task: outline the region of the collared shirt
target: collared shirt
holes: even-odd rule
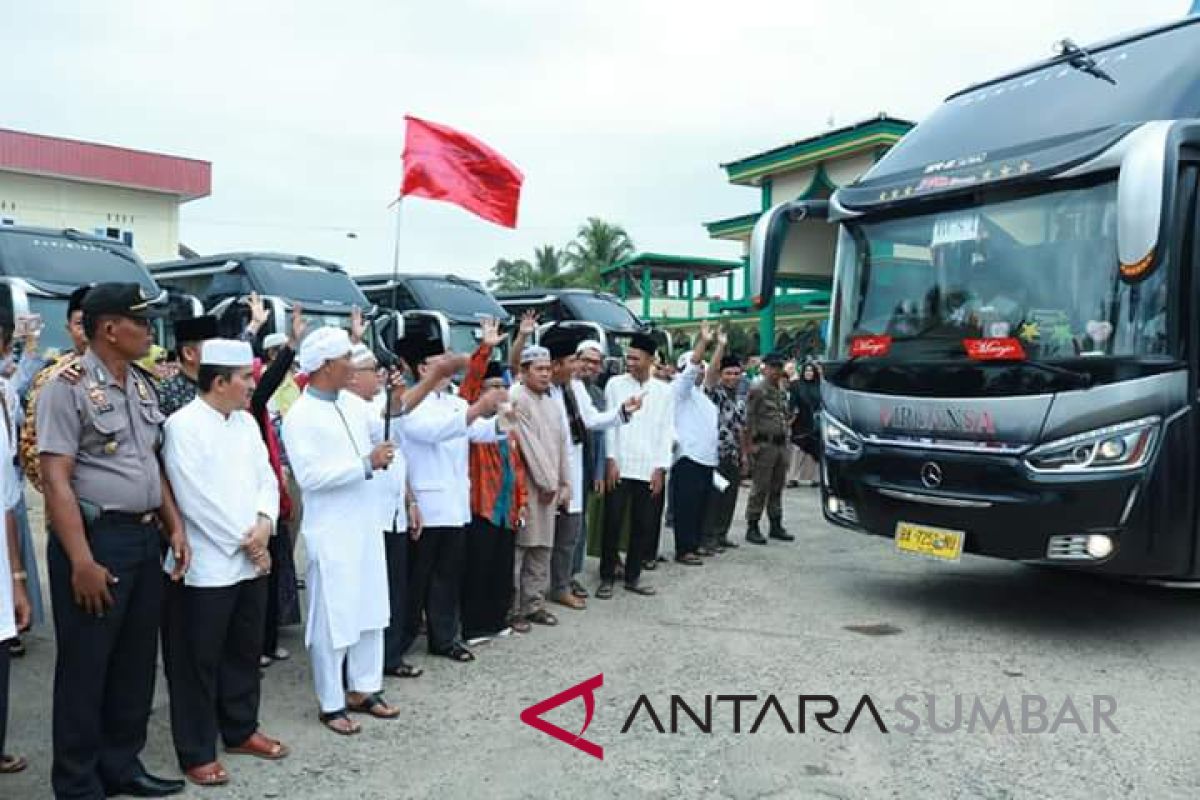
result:
[[[619,408],[633,395],[644,394],[642,406],[633,416],[628,424],[609,429],[606,433],[607,458],[616,460],[620,477],[648,482],[656,469],[670,469],[674,436],[673,407],[670,385],[651,377],[644,383],[640,383],[629,374],[612,377],[604,390],[607,409]]]
[[[160,409],[165,416],[169,417],[193,401],[198,393],[198,384],[181,370],[157,385],[156,390],[158,394]]]
[[[185,526],[193,557],[184,582],[190,587],[226,587],[258,576],[242,545],[242,540],[262,514],[274,523],[279,507],[278,484],[256,421],[247,411],[236,411],[227,417],[199,396],[166,420],[163,454],[164,466]],[[174,556],[169,552],[163,568],[169,573],[174,567]]]
[[[586,437],[594,431],[605,431],[623,422],[624,416],[620,405],[605,412],[598,410],[594,405],[582,381],[573,378],[569,384],[585,433],[585,440],[577,443],[572,438],[570,421],[563,386],[551,385],[549,392],[550,396],[555,399],[561,411],[570,463],[571,498],[568,507],[568,512],[573,514],[582,513],[585,489],[584,484],[585,469],[584,458]]]
[[[790,411],[790,401],[787,390],[764,380],[753,385],[748,395],[746,403],[747,415],[747,423],[751,437],[786,437],[789,433],[791,416]]]
[[[740,462],[742,446],[742,436],[746,421],[745,401],[740,396],[737,387],[731,389],[719,384],[709,392],[709,396],[716,404],[718,411],[718,428],[719,432],[718,455],[721,461]]]
[[[718,410],[702,385],[697,385],[696,380],[701,372],[701,365],[689,361],[685,369],[674,380],[671,387],[674,398],[674,418],[679,457],[688,459],[704,466],[716,467],[718,462]]]
[[[124,385],[119,384],[90,349],[81,359],[81,377],[73,384],[60,375],[50,379],[39,393],[36,405],[38,441],[38,452],[72,456],[75,461],[71,484],[78,499],[94,504],[104,510],[137,513],[158,509],[162,503],[161,477],[157,453],[164,419],[148,377],[131,364],[128,368]]]

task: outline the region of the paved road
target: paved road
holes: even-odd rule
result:
[[[417,656],[428,673],[418,681],[392,681],[389,695],[406,710],[398,722],[368,722],[363,736],[341,740],[319,728],[304,658],[273,666],[266,676],[263,718],[268,730],[291,743],[295,756],[279,764],[228,760],[235,782],[226,789],[189,792],[213,798],[601,797],[858,798],[1195,798],[1200,791],[1200,686],[1200,594],[1134,587],[971,557],[949,566],[898,556],[885,540],[845,533],[820,521],[813,489],[788,490],[787,513],[797,544],[741,548],[700,569],[668,565],[651,576],[663,593],[654,599],[619,594],[585,612],[561,611],[562,625],[480,647],[478,661],[468,666]],[[34,766],[23,776],[0,778],[0,798],[47,797],[52,646],[43,629],[32,641],[30,656],[15,664],[10,749],[30,755]],[[1023,694],[1045,696],[1053,720],[1069,695],[1090,731],[1092,696],[1113,697],[1116,732],[1084,733],[1067,721],[1054,734],[989,733],[965,730],[977,696],[990,717],[1005,698],[1018,728]],[[520,723],[521,709],[599,673],[604,673],[587,739],[605,748],[602,762]],[[800,695],[835,695],[842,707],[829,726],[841,730],[863,695],[869,695],[889,732],[882,733],[866,709],[847,734],[822,731],[813,715],[825,706],[808,700],[805,733],[789,733],[766,697],[774,693],[795,731]],[[712,734],[700,733],[680,710],[679,733],[669,733],[672,693],[701,715],[706,695],[756,695],[741,704],[741,733],[733,733],[733,700],[714,702]],[[155,771],[173,773],[166,702],[160,683],[145,762]],[[913,722],[894,707],[901,696],[933,694],[936,724],[952,726],[955,694],[965,702],[962,730],[933,733],[924,701],[904,701],[921,725],[915,734],[899,731]],[[572,732],[582,727],[584,705],[577,700],[545,715]],[[621,732],[641,693],[646,695],[668,733],[659,733],[643,707],[625,733]],[[765,706],[768,714],[755,734],[748,731]],[[296,631],[284,643],[299,652]]]

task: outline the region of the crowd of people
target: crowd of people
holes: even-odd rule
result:
[[[606,347],[564,323],[539,330],[528,314],[510,339],[495,321],[484,321],[479,346],[472,354],[445,353],[441,340],[414,335],[397,342],[396,360],[367,346],[357,312],[349,328],[308,327],[298,303],[282,331],[259,337],[269,316],[258,298],[250,299],[251,321],[238,339],[221,338],[211,316],[174,321],[175,360],[168,362],[152,340],[152,319],[164,312],[134,284],[98,284],[73,294],[67,319],[74,349],[50,360],[39,354],[34,330],[13,358],[11,335],[1,336],[5,430],[18,468],[0,470],[7,545],[0,553],[0,631],[0,697],[0,753],[4,753],[9,658],[22,652],[18,633],[40,618],[42,595],[24,501],[24,479],[45,496],[49,590],[57,646],[54,678],[52,789],[57,798],[162,797],[182,791],[185,782],[153,776],[141,764],[161,638],[175,752],[186,780],[205,787],[232,780],[217,751],[275,761],[289,755],[289,746],[263,732],[259,715],[262,669],[291,655],[279,645],[279,628],[303,620],[320,723],[339,736],[361,732],[356,716],[394,720],[402,711],[384,696],[384,676],[413,679],[423,672],[405,659],[421,636],[429,653],[467,664],[484,641],[559,623],[553,608],[581,611],[620,587],[636,598],[658,593],[644,576],[665,560],[660,537],[666,504],[677,564],[699,568],[730,548],[739,486],[749,476],[745,542],[793,541],[783,524],[782,493],[798,451],[806,481],[814,480],[816,370],[809,364],[792,380],[781,356],[765,355],[753,383],[722,333],[703,323],[690,351],[673,361],[675,375],[663,375],[654,338],[635,333],[624,350],[624,374],[605,376]],[[599,582],[584,585],[588,545],[599,554]],[[3,755],[0,774],[25,769],[25,758]],[[299,577],[293,550],[302,538],[306,570]]]

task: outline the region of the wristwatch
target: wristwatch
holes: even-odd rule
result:
[[[25,581],[29,578],[27,572],[23,571],[12,572],[12,576],[15,581]]]

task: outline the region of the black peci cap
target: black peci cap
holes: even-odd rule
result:
[[[550,352],[551,359],[556,360],[574,356],[578,345],[588,338],[590,331],[585,328],[556,324],[545,331],[541,336],[538,343]]]
[[[173,324],[176,344],[201,342],[210,339],[218,338],[218,326],[216,317],[208,315],[177,319]]]
[[[104,315],[112,315],[143,319],[163,317],[167,310],[165,292],[156,297],[149,297],[142,286],[136,283],[99,283],[87,291],[81,302],[80,306],[85,315],[92,318]]]
[[[740,357],[731,354],[723,356],[723,357],[720,363],[720,370],[723,370],[731,368],[742,368],[742,362]]]
[[[68,300],[67,313],[68,317],[76,311],[81,311],[83,299],[89,291],[93,288],[94,284],[86,284],[75,289],[70,295]]]
[[[652,357],[655,355],[658,349],[658,344],[653,337],[645,333],[637,332],[631,337],[629,346],[633,348],[641,351]]]

